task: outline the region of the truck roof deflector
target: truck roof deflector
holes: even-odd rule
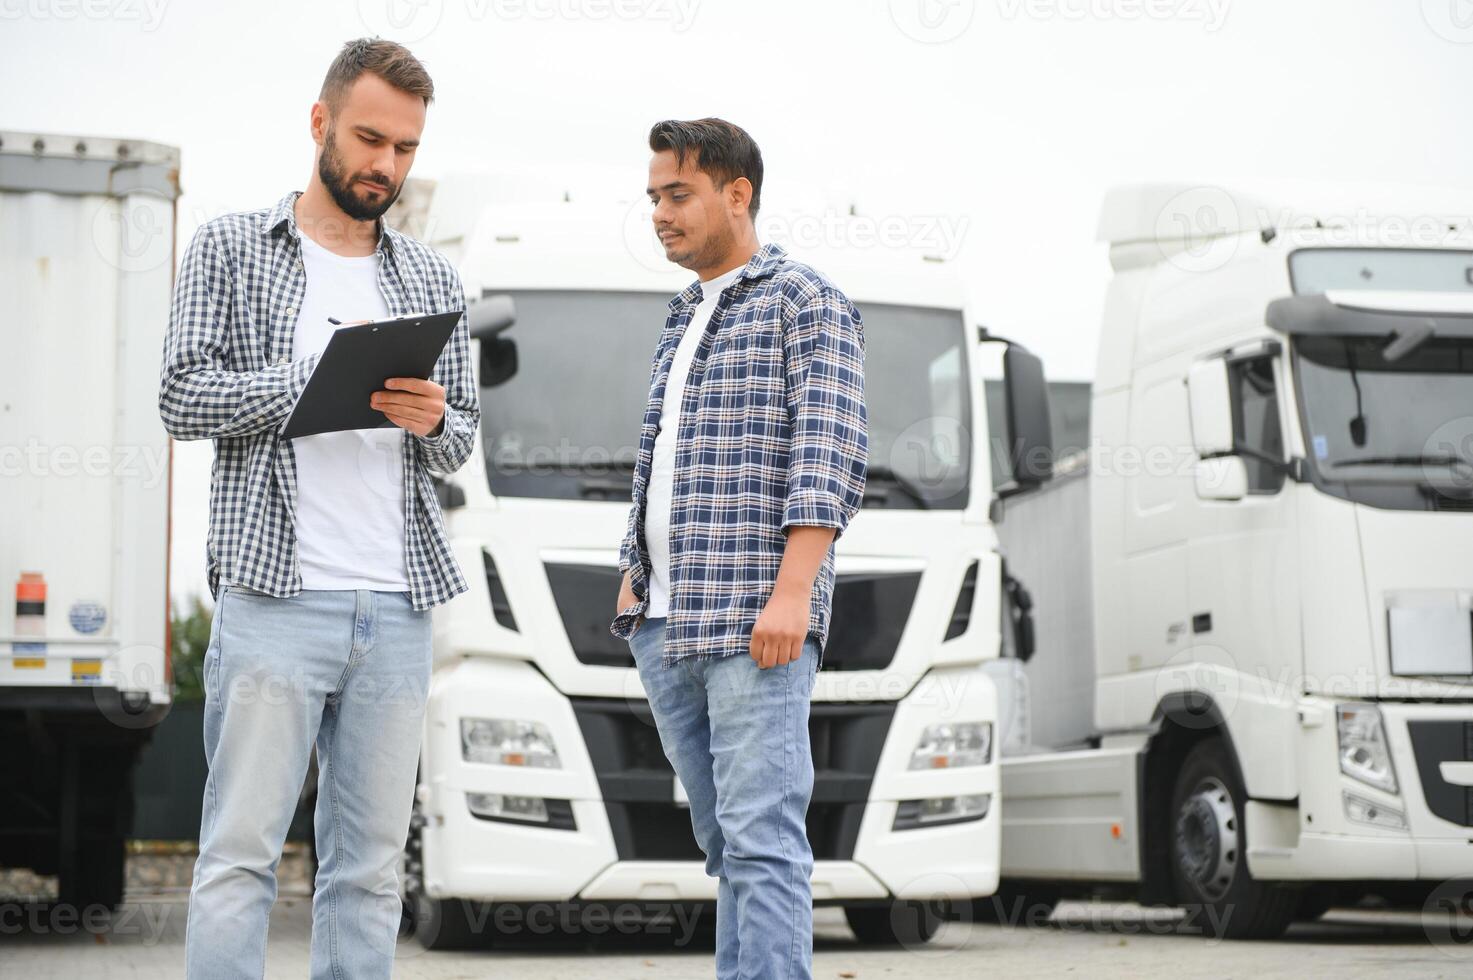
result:
[[[1266,314],[1267,326],[1287,334],[1372,336],[1379,337],[1405,336],[1409,343],[1414,335],[1418,344],[1430,334],[1442,337],[1473,337],[1473,307],[1452,311],[1430,312],[1414,309],[1383,308],[1368,302],[1363,305],[1349,305],[1351,295],[1341,293],[1341,303],[1334,302],[1328,293],[1285,297],[1269,302]]]

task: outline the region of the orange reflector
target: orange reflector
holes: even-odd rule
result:
[[[946,768],[949,763],[949,759],[946,757],[933,757],[931,763],[933,768]]]
[[[1122,827],[1117,823],[1111,825],[1111,834],[1113,839],[1120,839],[1122,835]]]
[[[518,766],[522,766],[526,765],[526,758],[524,754],[520,753],[504,753],[502,759],[502,763],[506,765]]]

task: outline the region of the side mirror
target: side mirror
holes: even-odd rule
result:
[[[466,502],[464,490],[457,484],[450,482],[447,478],[431,473],[431,479],[442,511],[463,507]]]
[[[516,375],[519,366],[517,346],[515,341],[509,338],[494,337],[481,341],[479,364],[479,382],[482,387],[489,388],[504,384]]]
[[[1014,630],[1015,654],[1018,660],[1025,663],[1029,661],[1036,651],[1036,645],[1033,619],[1031,612],[1033,605],[1031,594],[1025,589],[1020,581],[1012,576],[1004,568],[1003,575],[1003,583],[1006,599],[1006,613],[1011,621]]]
[[[1187,379],[1190,424],[1194,448],[1199,456],[1207,457],[1234,452],[1232,409],[1226,359],[1217,357],[1191,364]]]
[[[1041,359],[1015,344],[1009,344],[1004,354],[1004,384],[1009,445],[1008,454],[1014,481],[1020,487],[1036,486],[1051,478],[1054,458],[1048,392]]]
[[[1200,499],[1230,501],[1242,499],[1248,493],[1248,477],[1246,465],[1242,457],[1235,455],[1219,455],[1197,461],[1195,467],[1195,486],[1197,495]]]
[[[470,338],[486,341],[493,338],[516,323],[515,303],[510,295],[498,294],[485,297],[468,305],[466,311]]]
[[[471,338],[480,341],[480,383],[482,387],[496,387],[509,381],[518,372],[518,355],[515,341],[499,335],[516,323],[516,310],[513,298],[503,293],[482,298],[467,307],[468,332]]]

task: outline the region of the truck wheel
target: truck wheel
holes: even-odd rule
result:
[[[940,906],[935,902],[913,901],[906,900],[879,907],[860,906],[844,908],[847,922],[861,944],[916,946],[927,944],[939,929],[942,918]]]
[[[1036,925],[1048,919],[1061,897],[1058,887],[1036,882],[1018,883],[1004,881],[993,896],[974,898],[972,904],[973,922],[1016,926]]]
[[[417,892],[412,895],[414,931],[416,940],[427,950],[461,950],[481,947],[489,944],[489,917],[479,903],[457,898],[434,899]],[[476,923],[480,923],[480,929],[472,921],[472,911]]]
[[[1219,939],[1277,938],[1293,920],[1299,896],[1295,890],[1254,880],[1247,866],[1243,811],[1245,794],[1221,737],[1211,737],[1191,748],[1177,777],[1172,799],[1170,855],[1178,905],[1188,909],[1188,921]]]

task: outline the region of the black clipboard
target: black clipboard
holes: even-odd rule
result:
[[[289,439],[326,432],[377,428],[394,425],[381,411],[370,406],[371,394],[384,389],[384,381],[395,376],[428,379],[464,311],[434,314],[414,314],[382,321],[338,327],[331,337],[283,429],[283,438]]]

